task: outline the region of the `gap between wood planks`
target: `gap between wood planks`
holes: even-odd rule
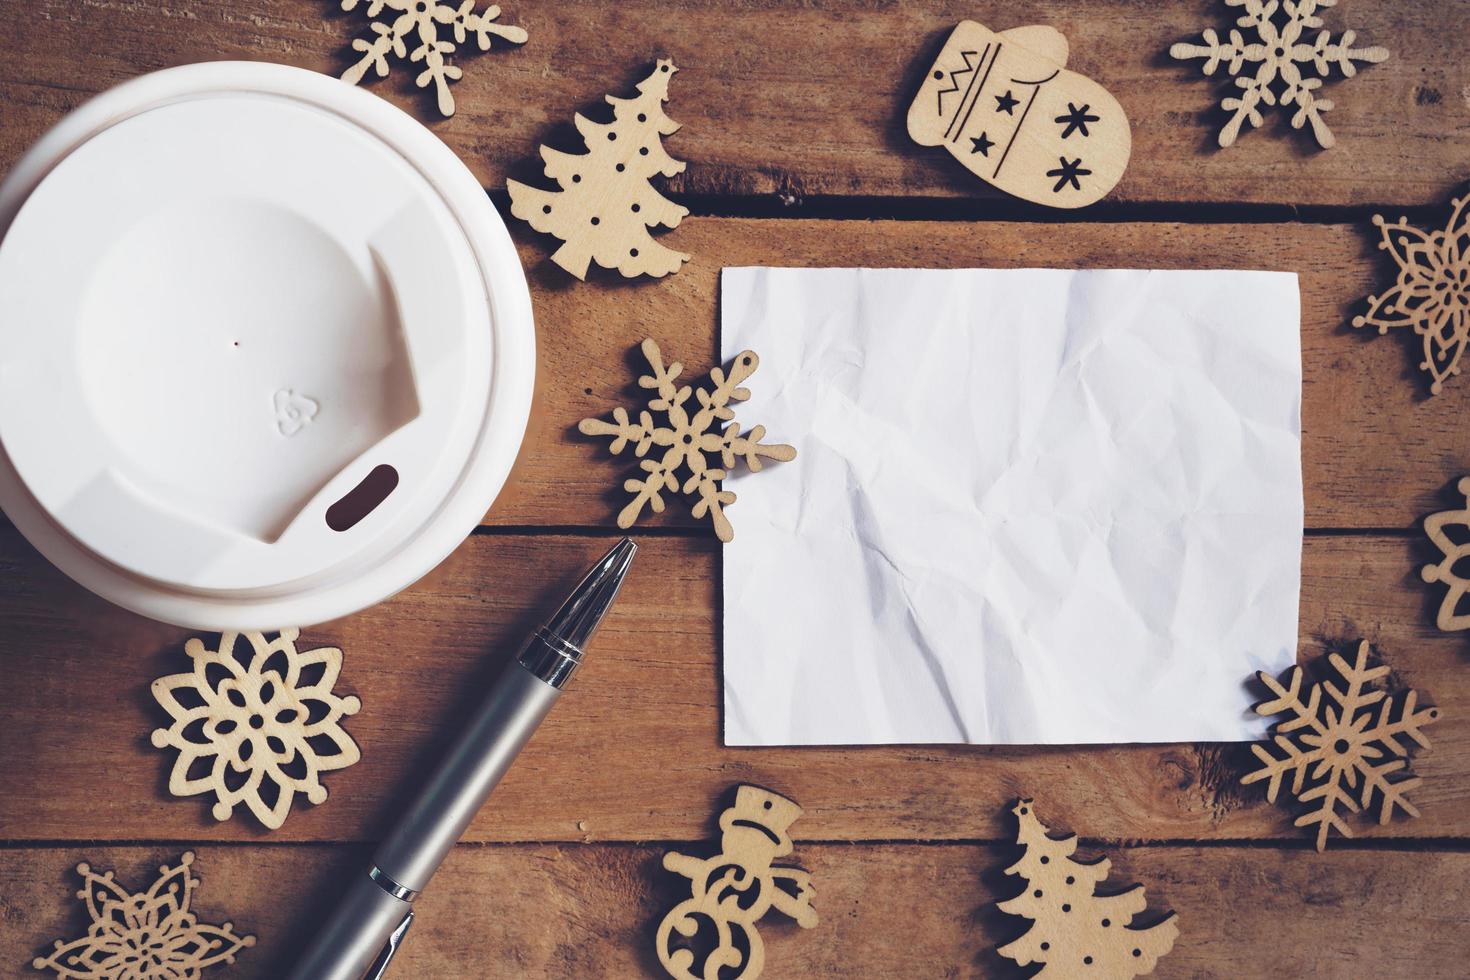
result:
[[[689,218],[753,218],[779,220],[905,220],[909,221],[1069,223],[1086,224],[1151,223],[1232,224],[1244,225],[1289,223],[1360,225],[1369,236],[1373,235],[1372,216],[1379,213],[1392,220],[1402,215],[1419,227],[1438,227],[1446,220],[1450,199],[1428,205],[1404,206],[1390,204],[1298,205],[1256,203],[1174,202],[1100,202],[1081,210],[1047,209],[1016,199],[983,196],[961,199],[928,197],[767,194],[753,195],[710,195],[667,193],[668,198],[689,209]],[[509,196],[503,188],[486,188],[486,192],[508,225],[522,224],[509,213]]]

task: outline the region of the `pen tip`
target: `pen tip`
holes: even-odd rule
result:
[[[625,537],[592,567],[555,615],[547,624],[547,630],[579,650],[583,649],[594,634],[616,598],[637,551],[637,545],[629,538]]]

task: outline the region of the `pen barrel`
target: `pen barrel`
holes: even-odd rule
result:
[[[534,675],[522,664],[526,653],[506,667],[490,694],[423,784],[409,809],[402,814],[374,856],[374,864],[395,883],[414,892],[421,892],[557,699],[560,690]],[[531,645],[543,642],[533,638]]]
[[[393,898],[364,872],[355,877],[327,920],[312,936],[310,943],[287,976],[288,980],[359,980],[378,959],[390,935],[400,926],[412,907],[408,902]]]

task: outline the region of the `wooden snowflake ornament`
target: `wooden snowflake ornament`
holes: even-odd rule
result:
[[[660,140],[681,128],[662,111],[671,77],[679,70],[670,59],[659,60],[651,74],[636,85],[640,95],[630,99],[604,96],[613,107],[613,123],[596,123],[577,113],[573,120],[587,147],[586,154],[568,154],[544,145],[540,149],[546,176],[557,181],[561,190],[551,192],[508,179],[513,215],[564,242],[551,259],[580,280],[584,280],[591,262],[630,277],[645,275],[660,277],[677,271],[690,256],[664,247],[652,238],[648,229],[655,226],[676,227],[688,211],[662,196],[649,181],[656,175],[672,177],[684,171],[685,164],[670,157]]]
[[[224,633],[215,651],[194,637],[184,647],[193,662],[192,671],[160,678],[151,685],[154,697],[173,719],[171,726],[152,732],[153,746],[179,750],[170,774],[169,791],[178,797],[210,792],[216,799],[212,813],[217,820],[228,819],[237,805],[243,804],[269,829],[281,827],[298,792],[315,805],[325,801],[329,792],[320,782],[321,773],[348,767],[360,760],[360,750],[340,725],[344,717],[357,713],[361,705],[355,696],[341,697],[332,691],[341,668],[342,652],[334,647],[298,652],[295,645],[299,630],[282,630],[273,642],[260,633]],[[190,775],[197,765],[206,770],[202,775]]]
[[[380,79],[390,72],[389,56],[424,66],[414,81],[419,88],[434,84],[439,112],[447,117],[455,113],[455,103],[448,84],[462,77],[464,70],[444,60],[472,36],[482,52],[490,49],[492,36],[514,44],[523,44],[529,36],[523,28],[495,23],[501,12],[498,6],[492,5],[479,14],[474,9],[476,0],[463,0],[458,9],[440,0],[366,0],[366,16],[374,19],[370,26],[373,37],[353,40],[352,48],[361,57],[340,76],[350,84],[358,84],[371,68]],[[353,11],[363,0],[340,0],[343,11]],[[440,36],[440,28],[450,28],[455,41],[451,42]],[[391,12],[388,18],[377,20],[386,8]]]
[[[720,816],[721,844],[718,855],[705,859],[670,851],[664,855],[663,867],[690,880],[691,896],[666,913],[655,936],[659,963],[674,980],[756,980],[764,970],[765,948],[755,924],[772,908],[794,919],[805,930],[818,925],[818,914],[810,903],[814,891],[809,873],[795,866],[773,863],[794,851],[788,827],[804,812],[794,801],[762,788],[745,784],[737,787],[735,803]]]
[[[1448,588],[1437,612],[1436,625],[1440,630],[1450,632],[1470,629],[1470,611],[1462,611],[1462,604],[1470,590],[1470,581],[1460,575],[1455,569],[1466,567],[1459,563],[1470,555],[1470,476],[1458,481],[1457,488],[1467,501],[1464,508],[1439,512],[1426,517],[1424,524],[1425,531],[1442,556],[1438,563],[1423,566],[1421,576],[1426,583],[1442,583]]]
[[[1387,251],[1399,268],[1396,285],[1381,295],[1368,297],[1369,312],[1352,320],[1353,327],[1373,326],[1381,336],[1392,328],[1409,327],[1421,338],[1424,358],[1419,367],[1431,375],[1430,393],[1438,395],[1447,379],[1460,373],[1460,361],[1470,336],[1470,194],[1453,201],[1449,219],[1444,229],[1426,232],[1409,225],[1405,217],[1390,225],[1380,214],[1372,219],[1382,234],[1379,248]]]
[[[1177,43],[1170,48],[1171,57],[1182,60],[1204,58],[1203,73],[1210,76],[1223,64],[1238,94],[1224,97],[1220,106],[1232,115],[1217,137],[1221,148],[1233,145],[1245,121],[1255,128],[1263,124],[1261,106],[1296,107],[1290,125],[1298,130],[1308,122],[1320,147],[1331,148],[1336,140],[1321,116],[1335,106],[1333,102],[1316,95],[1335,66],[1346,79],[1355,76],[1358,62],[1380,63],[1390,56],[1383,47],[1353,48],[1356,34],[1348,29],[1336,43],[1327,30],[1309,39],[1305,33],[1324,24],[1317,11],[1337,5],[1337,0],[1225,0],[1227,6],[1244,8],[1235,24],[1251,33],[1250,39],[1234,28],[1223,42],[1212,28],[1203,31],[1203,44]]]
[[[733,541],[734,531],[723,509],[736,501],[736,495],[718,485],[739,458],[752,473],[762,470],[762,457],[780,461],[794,460],[797,451],[790,445],[762,443],[766,429],[759,424],[741,436],[739,424],[720,425],[735,418],[730,403],[747,400],[751,393],[740,384],[754,373],[760,361],[753,351],[743,351],[736,357],[728,373],[717,367],[709,373],[709,389],[676,385],[684,366],[676,361],[666,367],[657,343],[646,338],[640,347],[653,373],[638,378],[639,387],[656,392],[634,423],[624,407],[615,408],[612,423],[592,417],[581,420],[579,430],[589,436],[612,436],[610,450],[615,456],[631,445],[645,475],[627,480],[623,488],[635,497],[618,515],[617,526],[626,529],[634,523],[647,505],[656,513],[664,511],[663,493],[678,491],[697,498],[691,512],[697,518],[708,516],[720,541]],[[652,412],[664,413],[664,424],[656,426]],[[654,446],[663,449],[655,458],[644,458]],[[691,413],[688,403],[692,394],[698,407]]]
[[[1267,780],[1267,800],[1274,803],[1287,774],[1291,776],[1290,794],[1313,808],[1296,819],[1295,827],[1317,826],[1316,850],[1324,850],[1331,829],[1353,836],[1338,807],[1355,814],[1372,807],[1375,796],[1381,800],[1380,824],[1387,824],[1396,808],[1415,818],[1420,814],[1405,795],[1422,781],[1419,777],[1403,777],[1409,751],[1401,736],[1425,748],[1430,744],[1422,729],[1441,717],[1438,708],[1417,708],[1417,692],[1410,690],[1399,700],[1372,686],[1390,672],[1388,666],[1368,667],[1369,643],[1360,642],[1354,664],[1332,651],[1327,658],[1345,686],[1326,681],[1311,685],[1304,701],[1302,695],[1304,671],[1300,666],[1290,669],[1286,686],[1263,672],[1256,677],[1276,696],[1255,708],[1260,716],[1289,715],[1272,727],[1270,746],[1255,743],[1251,749],[1262,767],[1241,778],[1243,785]]]
[[[32,960],[34,969],[53,971],[58,977],[73,980],[197,980],[204,969],[219,964],[232,964],[240,951],[255,944],[255,936],[235,934],[231,922],[218,926],[200,923],[190,908],[197,881],[189,871],[195,855],[186,851],[177,865],[159,867],[160,876],[145,892],[133,893],[116,881],[112,871],[96,875],[86,862],[76,865],[84,884],[76,896],[83,900],[91,920],[85,936],[69,941],[57,940],[50,954]]]
[[[1111,865],[1105,857],[1089,864],[1072,858],[1078,843],[1076,834],[1055,839],[1037,817],[1032,799],[1021,799],[1012,810],[1018,821],[1017,843],[1025,849],[1019,860],[1005,870],[1006,875],[1019,876],[1027,883],[1024,891],[1012,900],[996,903],[1001,912],[1033,921],[1033,925],[1023,936],[998,948],[998,954],[1021,965],[1044,964],[1035,977],[1085,977],[1103,980],[1124,980],[1151,973],[1159,959],[1171,951],[1178,934],[1177,918],[1172,912],[1145,928],[1132,925],[1133,918],[1146,910],[1147,901],[1142,884],[1111,894],[1097,894],[1096,889],[1108,879]]]

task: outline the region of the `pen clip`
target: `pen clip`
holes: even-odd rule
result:
[[[389,936],[384,947],[372,965],[364,976],[363,980],[380,980],[386,973],[389,963],[397,951],[414,918],[414,911],[410,909],[402,921]]]

